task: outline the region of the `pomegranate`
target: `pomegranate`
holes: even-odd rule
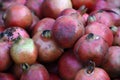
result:
[[[0,72],[3,71],[7,70],[10,66],[12,61],[10,55],[9,56],[9,51],[11,46],[9,42],[6,42],[0,41]]]
[[[16,80],[14,76],[15,75],[13,75],[9,73],[0,73],[0,80]]]
[[[109,29],[110,28],[105,25],[97,22],[93,22],[93,23],[87,25],[85,29],[85,33],[88,34],[89,33],[93,33],[100,36],[107,42],[109,46],[111,46],[113,42],[113,36],[112,31]]]
[[[57,43],[57,44],[61,46],[59,47],[66,48],[70,48],[74,45],[78,38],[80,38],[84,33],[84,26],[82,21],[80,20],[79,19],[79,15],[74,14],[72,15],[64,15],[57,18],[53,26],[52,30],[52,34],[54,39]]]
[[[75,77],[77,73],[82,67],[82,65],[78,60],[74,54],[72,50],[67,50],[69,51],[65,51],[62,56],[62,58],[61,56],[58,62],[58,68],[60,76],[63,80],[74,80]]]
[[[16,64],[20,64],[25,63],[32,64],[36,62],[38,51],[37,53],[37,48],[32,39],[30,38],[21,38],[21,37],[17,39],[13,45],[10,50],[10,54],[13,60]]]
[[[26,2],[26,6],[32,11],[40,18],[42,18],[42,4],[44,0],[29,0]]]
[[[72,8],[72,5],[71,0],[59,0],[61,1],[57,0],[45,0],[43,3],[42,8],[43,16],[46,17],[57,18],[58,16],[61,12],[62,11],[65,9],[70,8]]]
[[[18,26],[25,29],[32,24],[32,19],[33,21],[32,16],[32,14],[30,10],[25,6],[21,4],[13,4],[15,5],[11,5],[6,11],[3,16],[4,23],[6,27],[11,27]]]
[[[120,52],[119,54],[120,50],[120,47],[118,46],[111,46],[111,48],[110,46],[106,55],[104,63],[103,68],[109,73],[110,77],[115,78],[115,77],[119,77],[120,75]]]
[[[95,5],[97,0],[72,0],[73,7],[76,9],[80,8],[83,4],[84,5],[89,9],[87,10],[92,11]]]
[[[34,27],[32,32],[33,36],[36,32],[41,31],[48,30],[52,30],[53,25],[55,21],[55,19],[51,18],[44,18],[40,20],[39,20]]]
[[[104,40],[103,38],[98,35],[92,33],[88,33],[90,34],[87,34],[81,37],[76,43],[74,47],[74,52],[78,57],[83,64],[86,65],[90,59],[91,60],[94,61],[96,64],[96,66],[101,66],[103,64],[104,56],[105,56],[108,49],[108,45]]]
[[[63,49],[59,47],[56,43],[52,38],[51,31],[49,30],[45,30],[41,32],[37,32],[33,37],[34,38],[32,38],[37,46],[38,50],[38,55],[39,59],[38,57],[39,61],[46,62],[52,62],[59,58],[61,55],[63,51]]]
[[[111,27],[114,23],[114,21],[112,15],[106,11],[102,10],[97,10],[93,12],[89,15],[88,20],[88,24],[94,22],[98,22],[103,24],[107,26],[107,27]]]
[[[41,64],[34,64],[30,66],[26,65],[27,64],[23,64],[23,70],[25,70],[20,79],[21,80],[51,80],[49,78],[49,74],[46,68]]]
[[[82,17],[84,14],[84,10],[76,10],[72,8],[66,8],[68,9],[64,9],[63,12],[62,10],[58,17],[65,15],[75,15],[79,17],[77,18],[81,19],[79,20],[83,22],[84,25],[85,23],[85,21],[83,17]]]
[[[106,71],[104,69],[97,67],[95,67],[95,63],[90,61],[90,62],[87,67],[80,70],[79,71],[76,76],[75,79],[76,80],[110,80],[110,78]]]
[[[27,31],[22,28],[18,27],[10,27],[12,28],[7,28],[1,33],[0,34],[1,35],[0,40],[12,42],[12,43],[20,36],[23,38],[29,38],[29,34],[26,32]]]

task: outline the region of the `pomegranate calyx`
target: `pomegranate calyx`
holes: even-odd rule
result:
[[[94,34],[93,33],[89,33],[86,38],[88,40],[94,39]]]
[[[94,71],[95,66],[95,62],[91,61],[89,61],[86,71],[89,75],[90,74]]]
[[[117,32],[118,28],[117,27],[113,25],[113,26],[110,27],[110,28],[113,32]]]
[[[94,15],[90,15],[88,18],[88,22],[92,22],[96,21],[96,17]]]
[[[88,8],[84,5],[82,5],[78,10],[80,13],[82,15],[87,12]]]
[[[51,31],[49,30],[44,30],[42,33],[42,37],[49,38],[51,38]]]
[[[29,64],[25,63],[21,65],[23,66],[22,67],[23,71],[25,71],[29,70],[30,67]]]

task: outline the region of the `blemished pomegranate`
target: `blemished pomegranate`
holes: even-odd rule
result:
[[[101,68],[97,67],[95,67],[95,63],[94,63],[90,61],[87,67],[80,70],[79,71],[76,76],[75,79],[76,80],[111,80],[109,76],[105,70]]]
[[[16,80],[14,75],[9,73],[1,73],[0,71],[0,80]]]
[[[33,40],[30,38],[20,38],[22,37],[18,38],[12,46],[10,50],[10,54],[13,61],[17,64],[21,64],[25,63],[32,64],[36,62],[37,57],[38,53],[36,45],[35,45]]]
[[[88,33],[90,34],[87,34],[81,37],[76,43],[74,47],[74,52],[78,57],[83,64],[86,65],[89,61],[90,60],[94,61],[96,64],[96,66],[101,66],[103,63],[104,58],[108,49],[108,45],[103,38],[98,35],[92,33]]]
[[[25,64],[23,64],[23,70],[25,70],[20,79],[21,80],[50,80],[49,74],[46,68],[41,64],[34,64],[30,66]]]
[[[97,22],[93,22],[93,23],[87,25],[85,29],[85,33],[88,34],[89,33],[93,33],[100,36],[107,42],[109,46],[111,46],[113,42],[113,34],[109,27],[108,27],[105,25]]]
[[[83,22],[79,19],[79,15],[73,14],[71,15],[64,15],[57,18],[53,26],[52,31],[52,35],[54,39],[59,46],[63,48],[70,48],[74,45],[78,38],[80,38],[84,33],[84,27]]]
[[[118,46],[113,46],[109,47],[109,48],[104,61],[103,68],[107,71],[110,76],[110,77],[115,78],[120,76],[120,47]]]
[[[71,0],[59,0],[61,1],[57,0],[46,0],[43,2],[42,9],[43,17],[46,17],[57,18],[58,16],[61,12],[62,11],[65,9],[70,8],[72,8],[72,5]]]
[[[18,26],[25,29],[32,24],[32,19],[33,21],[32,16],[32,14],[30,10],[25,6],[21,4],[16,4],[9,6],[9,9],[8,7],[3,16],[4,23],[6,27],[11,27]]]
[[[55,41],[52,39],[51,30],[43,30],[45,31],[40,31],[35,34],[32,39],[33,39],[36,45],[37,45],[38,51],[38,57],[39,61],[46,62],[52,62],[58,59],[62,54],[63,53],[63,49],[57,45]]]
[[[55,19],[51,18],[44,18],[40,20],[39,20],[36,24],[33,29],[32,34],[33,35],[38,32],[41,31],[48,30],[52,30],[53,25],[55,21]]]
[[[1,37],[0,35],[0,40],[12,42],[12,43],[20,36],[23,38],[29,38],[29,34],[26,32],[27,31],[22,28],[18,27],[12,27],[10,28],[6,28],[1,34],[0,32]]]
[[[73,52],[72,50],[68,50],[67,52],[66,50],[60,58],[58,62],[58,70],[59,74],[63,80],[74,80],[77,73],[81,68],[82,70],[83,65],[81,63],[77,58]]]
[[[9,51],[10,51],[11,44],[8,42],[0,41],[0,72],[3,71],[7,70],[10,66],[12,62]]]

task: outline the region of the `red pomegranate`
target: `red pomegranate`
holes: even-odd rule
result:
[[[10,53],[9,53],[11,45],[9,42],[1,41],[0,42],[0,72],[3,71],[7,70],[10,66],[12,61],[11,56],[10,58]]]
[[[21,80],[50,80],[49,74],[46,68],[41,64],[34,64],[30,66],[23,64],[23,69],[25,70],[20,79]]]
[[[74,80],[111,80],[109,76],[105,70],[101,68],[97,67],[95,67],[95,63],[94,63],[90,61],[90,62],[87,67],[80,70],[79,71],[76,76]]]
[[[60,76],[63,80],[74,80],[77,73],[81,68],[82,70],[82,66],[83,67],[81,63],[77,58],[73,52],[72,50],[68,50],[67,52],[66,50],[60,58],[58,62],[58,69]]]
[[[75,43],[78,39],[79,38],[84,34],[84,26],[82,21],[80,20],[79,15],[73,14],[71,15],[64,15],[57,18],[53,26],[52,30],[52,34],[54,39],[57,43],[59,45],[61,46],[59,47],[66,48],[71,48]]]
[[[108,27],[112,27],[110,26],[114,25],[114,20],[112,16],[107,10],[101,10],[103,9],[99,10],[96,10],[91,13],[88,18],[88,24],[94,22],[98,22],[107,26]]]
[[[111,30],[110,29],[110,28],[103,24],[97,22],[93,22],[93,23],[87,25],[85,29],[85,33],[88,34],[89,33],[93,33],[100,36],[107,42],[109,46],[111,46],[113,42],[113,35]]]
[[[96,64],[96,66],[101,66],[103,63],[103,61],[105,57],[106,53],[108,49],[108,45],[103,38],[98,35],[97,35],[93,33],[88,33],[90,34],[87,34],[81,37],[76,43],[74,47],[74,52],[78,57],[83,64],[84,65],[86,65],[89,61],[90,60],[94,61]]]
[[[72,8],[72,5],[71,0],[59,0],[61,1],[57,0],[45,0],[43,3],[42,8],[43,16],[46,17],[57,18],[58,16],[61,12],[62,11],[65,9],[70,8]]]
[[[56,43],[52,38],[51,31],[49,30],[45,30],[41,32],[40,31],[35,34],[32,39],[33,39],[36,45],[37,45],[38,51],[38,57],[39,61],[46,62],[52,62],[56,60],[62,55],[63,49],[56,44]]]
[[[82,5],[85,5],[88,9],[90,12],[94,9],[95,3],[96,5],[97,0],[72,0],[73,7],[76,9],[80,8]]]
[[[8,7],[7,9],[3,16],[4,23],[6,27],[11,27],[18,26],[25,29],[32,24],[32,19],[33,21],[32,16],[32,14],[30,10],[25,6],[21,4],[15,4],[10,6],[9,5],[9,9]]]
[[[104,61],[103,68],[107,71],[110,76],[110,77],[115,78],[120,76],[120,52],[119,54],[120,50],[120,47],[118,46],[113,46],[109,47],[109,48]]]
[[[34,31],[32,31],[32,35],[33,35],[38,32],[41,31],[48,30],[52,30],[53,25],[55,21],[55,19],[51,18],[44,18],[40,20],[36,23],[36,24],[32,30]]]

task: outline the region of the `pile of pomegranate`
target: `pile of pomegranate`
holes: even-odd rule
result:
[[[0,80],[120,80],[120,0],[0,0]]]

